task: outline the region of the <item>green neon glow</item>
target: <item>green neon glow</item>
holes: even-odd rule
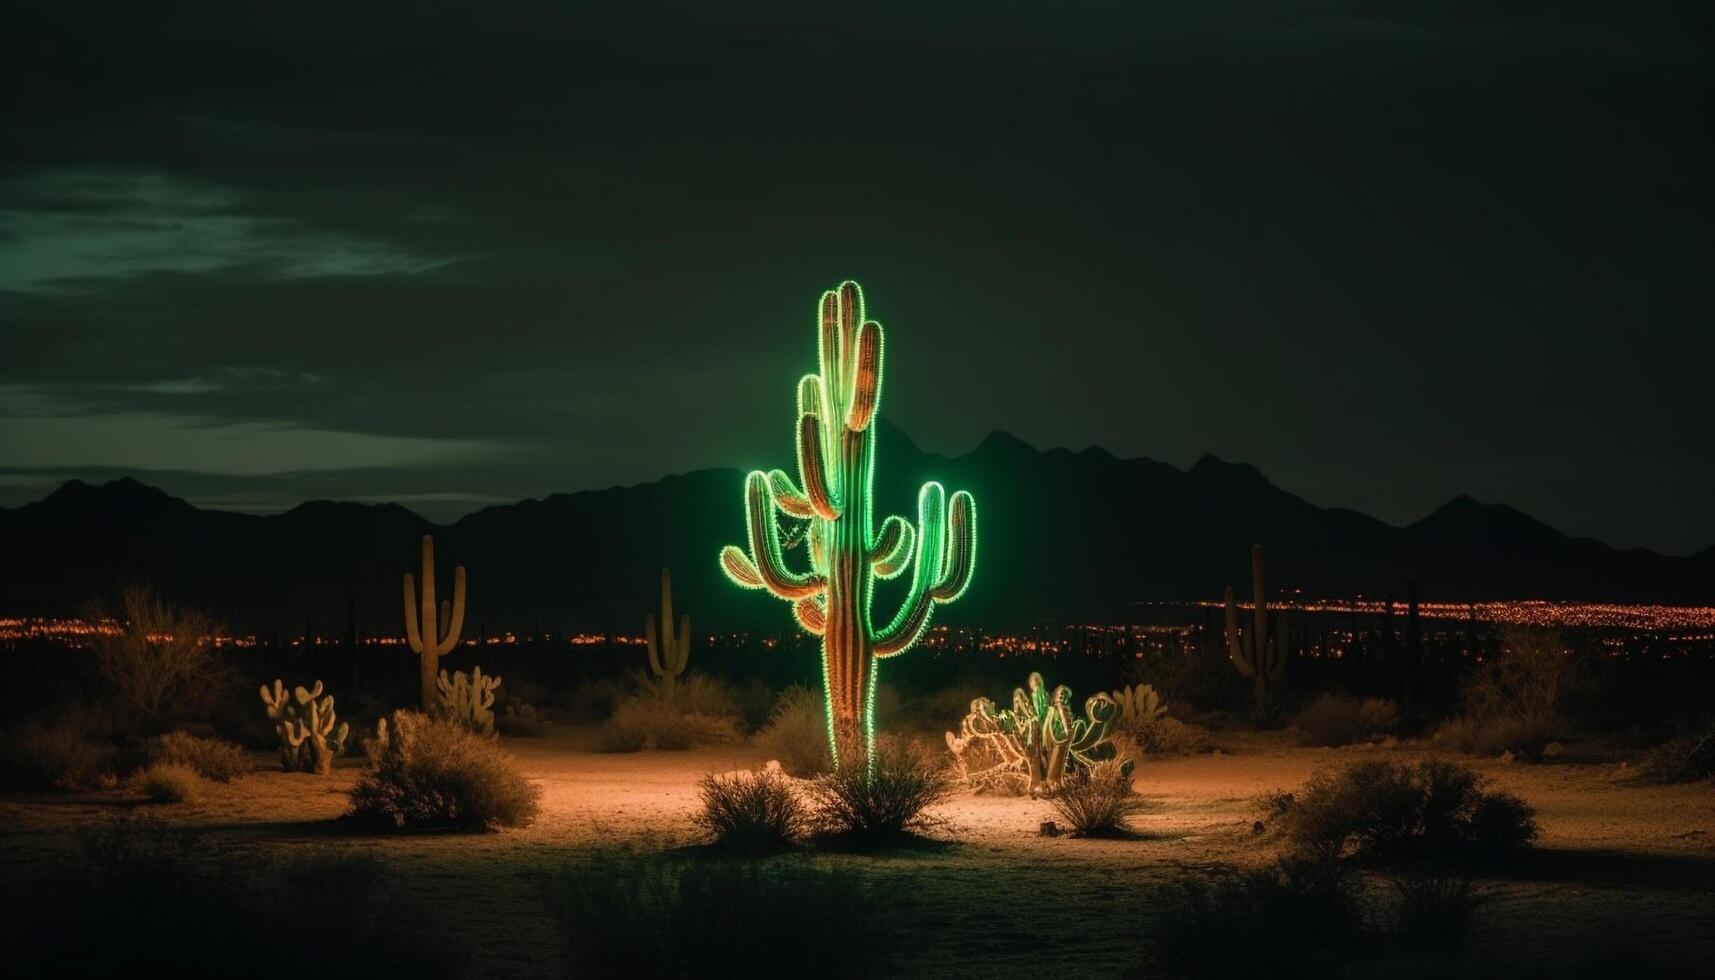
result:
[[[874,697],[880,660],[907,652],[927,630],[935,606],[955,601],[965,593],[975,569],[976,507],[968,491],[950,494],[933,480],[919,489],[917,525],[898,515],[883,519],[878,532],[873,519],[874,421],[880,405],[884,341],[881,324],[865,318],[861,288],[849,280],[821,296],[817,317],[818,372],[798,379],[793,439],[797,460],[797,482],[785,470],[753,471],[745,479],[746,546],[727,545],[719,556],[724,573],[739,587],[765,590],[793,604],[794,618],[807,633],[821,637],[823,678],[830,750],[837,766],[842,745],[861,737],[865,758],[874,758]],[[897,613],[876,629],[870,608],[875,580],[899,576],[911,567],[912,583]],[[808,521],[806,570],[788,568],[778,523],[780,516]]]

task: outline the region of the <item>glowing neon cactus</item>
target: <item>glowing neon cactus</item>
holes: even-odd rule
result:
[[[689,614],[681,615],[676,632],[674,626],[670,569],[663,568],[661,574],[661,619],[658,633],[654,614],[646,614],[645,633],[650,669],[660,681],[662,693],[671,700],[674,693],[677,678],[687,667],[691,634]]]
[[[873,428],[882,389],[882,326],[865,318],[861,289],[849,280],[820,298],[818,335],[819,373],[801,377],[797,387],[798,483],[782,470],[749,472],[744,485],[749,549],[728,545],[721,553],[722,567],[731,580],[744,588],[763,589],[794,604],[794,616],[802,628],[821,639],[829,737],[836,766],[842,749],[860,746],[867,755],[874,742],[873,697],[879,661],[909,651],[927,628],[934,606],[954,601],[967,589],[974,567],[977,528],[974,501],[967,491],[948,494],[938,482],[924,483],[918,494],[918,525],[890,515],[877,528],[871,519],[875,437]],[[908,595],[894,617],[877,626],[870,609],[875,580],[899,576],[910,565],[913,577]],[[809,568],[799,571],[786,566],[780,523],[805,522]]]
[[[1283,681],[1286,658],[1286,614],[1284,609],[1278,614],[1274,638],[1268,635],[1266,590],[1264,580],[1263,550],[1261,544],[1252,547],[1253,626],[1249,634],[1240,634],[1233,590],[1230,586],[1225,591],[1225,635],[1230,657],[1241,675],[1252,679],[1254,696],[1259,711],[1266,709],[1272,689]]]
[[[1029,791],[1032,795],[1053,794],[1069,776],[1087,772],[1098,763],[1116,758],[1117,750],[1109,737],[1122,711],[1118,702],[1103,692],[1087,698],[1082,719],[1072,714],[1073,692],[1063,684],[1050,691],[1040,673],[1032,672],[1027,680],[1028,688],[1015,688],[1012,708],[998,710],[989,698],[974,699],[957,735],[945,733],[946,742],[965,778],[978,790]],[[1122,772],[1129,777],[1133,765],[1129,759],[1122,763]]]
[[[433,541],[431,536],[424,534],[421,545],[422,593],[420,623],[416,584],[412,573],[405,573],[403,579],[404,613],[409,646],[420,657],[420,705],[426,711],[434,710],[438,702],[438,660],[457,646],[465,614],[466,574],[463,566],[455,567],[454,598],[451,603],[442,601],[437,610]]]

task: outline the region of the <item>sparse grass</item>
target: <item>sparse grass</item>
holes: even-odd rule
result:
[[[157,763],[141,771],[134,779],[135,788],[152,802],[173,804],[197,801],[203,793],[206,782],[193,767],[179,763]]]
[[[170,732],[154,739],[150,751],[151,758],[155,764],[176,764],[190,767],[201,777],[218,782],[226,782],[249,771],[251,767],[242,747],[219,739],[205,738],[182,732]]]
[[[1483,663],[1482,667],[1463,689],[1464,713],[1439,727],[1434,740],[1465,753],[1484,755],[1510,754],[1524,760],[1541,759],[1544,747],[1564,736],[1563,705],[1577,678],[1577,659],[1558,632],[1513,626],[1503,631],[1499,655]]]
[[[1393,911],[1394,936],[1400,941],[1413,946],[1432,948],[1453,948],[1462,944],[1475,924],[1477,913],[1487,900],[1488,894],[1477,887],[1470,878],[1462,876],[1418,875],[1397,877],[1391,880],[1397,901]]]
[[[1263,801],[1270,818],[1284,829],[1288,842],[1299,854],[1330,859],[1345,856],[1390,860],[1477,858],[1498,859],[1529,845],[1539,833],[1531,807],[1511,794],[1483,791],[1483,777],[1466,767],[1432,760],[1409,766],[1383,761],[1367,761],[1316,773],[1298,792],[1273,794]]]
[[[651,856],[617,855],[561,871],[543,882],[542,899],[559,928],[574,975],[604,977],[700,977],[887,976],[891,933],[881,911],[902,919],[905,913],[896,897],[879,895],[877,886],[854,873],[796,859],[691,861]]]
[[[823,836],[865,845],[891,842],[941,826],[941,822],[930,816],[926,810],[950,798],[955,781],[936,756],[915,743],[899,740],[879,741],[871,768],[859,757],[810,783],[808,791],[818,832]]]
[[[406,712],[393,713],[387,746],[369,743],[370,764],[351,791],[352,815],[361,825],[400,830],[439,829],[472,831],[529,825],[539,813],[541,791],[524,776],[513,759],[493,739],[474,734],[457,725]]]
[[[795,685],[783,691],[776,703],[769,721],[755,737],[754,743],[756,747],[778,762],[787,774],[797,777],[808,777],[830,772],[832,765],[828,745],[827,726],[821,696],[806,688]]]
[[[1527,717],[1496,713],[1464,715],[1450,719],[1437,728],[1433,739],[1436,743],[1470,755],[1493,756],[1509,753],[1516,758],[1528,761],[1540,759],[1546,746],[1561,736],[1561,726],[1550,718],[1539,716]]]
[[[1398,722],[1397,709],[1391,701],[1373,698],[1360,700],[1344,693],[1328,693],[1320,696],[1295,715],[1291,724],[1301,744],[1312,746],[1341,746],[1393,731]]]
[[[1227,870],[1174,883],[1159,890],[1155,904],[1159,912],[1156,950],[1162,966],[1175,976],[1316,976],[1360,945],[1364,937],[1360,883],[1354,873],[1336,862],[1284,859],[1266,867],[1248,870]]]
[[[402,904],[394,878],[376,858],[340,855],[311,860],[274,860],[253,853],[226,859],[195,832],[146,817],[123,816],[80,833],[82,859],[59,862],[41,872],[0,875],[0,904],[6,917],[6,941],[0,944],[0,975],[19,980],[42,977],[141,975],[184,977],[302,977],[303,957],[259,952],[258,942],[313,941],[315,955],[355,975],[403,974],[427,980],[461,974],[460,955],[452,944],[419,935],[418,917]]]
[[[750,851],[776,850],[787,846],[806,832],[810,824],[808,811],[789,780],[775,770],[705,775],[698,784],[702,809],[692,816],[693,823],[710,833],[715,843],[725,847]]]
[[[1146,808],[1144,801],[1132,791],[1132,778],[1120,761],[1110,760],[1099,763],[1086,774],[1067,779],[1049,801],[1053,808],[1077,836],[1095,837],[1123,835],[1127,831],[1126,818],[1142,813]]]

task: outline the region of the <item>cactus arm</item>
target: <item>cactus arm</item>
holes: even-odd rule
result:
[[[766,474],[754,470],[747,478],[746,493],[751,568],[769,591],[780,598],[795,600],[822,591],[824,580],[816,572],[796,573],[786,567],[783,559],[778,530],[774,518],[775,507]]]
[[[932,481],[924,485],[919,496],[919,527],[912,587],[894,620],[876,634],[874,648],[877,657],[884,658],[898,655],[914,645],[927,627],[933,606],[955,601],[968,586],[974,570],[975,542],[975,504],[968,492],[960,491],[952,496],[951,521],[947,519],[944,491],[940,484]]]
[[[818,596],[806,596],[795,603],[793,609],[795,619],[804,630],[814,636],[822,636],[826,628],[826,614]]]
[[[851,358],[851,376],[845,425],[849,430],[861,432],[867,429],[875,414],[879,404],[881,381],[882,333],[880,324],[873,321],[865,321],[857,331],[855,357]]]
[[[765,589],[766,585],[759,572],[746,554],[736,546],[728,545],[722,548],[720,557],[722,569],[732,583],[748,589]]]
[[[403,577],[404,607],[407,637],[408,643],[413,652],[422,653],[423,645],[419,630],[416,588],[413,574],[405,573]]]
[[[826,520],[838,520],[841,511],[828,478],[826,457],[823,450],[822,421],[814,415],[806,414],[799,418],[799,467],[805,495],[814,515]]]
[[[441,654],[437,648],[441,634],[438,628],[438,605],[436,599],[436,589],[433,542],[431,535],[424,535],[421,544],[421,596],[419,604],[422,619],[420,631],[423,647],[420,652],[429,657],[436,657]]]
[[[451,651],[458,645],[466,610],[466,572],[463,566],[455,567],[454,588],[451,616],[442,635],[442,642],[437,644],[436,655],[441,656]]]
[[[816,516],[808,497],[793,484],[789,475],[781,469],[770,470],[768,476],[776,504],[785,513],[798,518],[807,518]]]
[[[688,614],[682,614],[678,631],[676,635],[676,654],[674,660],[673,670],[675,674],[682,673],[688,664],[689,651],[691,638],[690,618]]]
[[[872,546],[872,567],[877,578],[888,579],[895,577],[909,565],[915,544],[915,528],[904,518],[894,514],[884,520]]]

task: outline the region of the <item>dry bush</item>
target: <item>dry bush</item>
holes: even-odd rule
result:
[[[1690,782],[1715,778],[1715,731],[1706,731],[1701,733],[1672,739],[1651,748],[1640,763],[1640,772],[1645,779],[1667,783]]]
[[[779,763],[788,775],[804,778],[829,772],[833,766],[828,744],[828,732],[822,697],[809,689],[793,685],[781,693],[768,722],[754,738],[754,746]]]
[[[1563,704],[1576,679],[1576,659],[1557,631],[1510,626],[1502,634],[1501,653],[1486,662],[1464,688],[1464,714],[1444,724],[1436,733],[1436,741],[1464,752],[1487,755],[1508,752],[1525,759],[1539,759],[1545,746],[1564,735]]]
[[[198,715],[206,709],[218,685],[219,661],[210,640],[216,631],[214,622],[201,613],[171,606],[150,587],[130,584],[121,590],[117,608],[92,607],[88,612],[92,621],[112,625],[116,632],[96,632],[92,642],[100,675],[133,731],[158,731],[173,721]]]
[[[733,699],[742,722],[743,730],[747,733],[758,731],[766,725],[772,714],[778,694],[762,679],[752,677],[744,687],[733,691]]]
[[[1394,936],[1405,943],[1419,947],[1450,948],[1460,946],[1471,931],[1478,912],[1488,899],[1488,894],[1475,886],[1470,878],[1462,876],[1417,875],[1396,877],[1391,882],[1397,901],[1393,911]]]
[[[809,829],[809,813],[790,781],[777,770],[704,775],[698,785],[702,808],[692,817],[693,823],[711,834],[715,842],[723,846],[752,851],[779,849],[802,836]]]
[[[598,722],[609,718],[619,703],[630,695],[625,685],[613,678],[598,678],[581,682],[573,689],[565,706],[568,717],[574,721],[583,722]]]
[[[1330,976],[1329,969],[1360,943],[1364,930],[1359,879],[1351,870],[1335,862],[1284,859],[1266,867],[1248,870],[1227,870],[1174,883],[1159,890],[1155,904],[1159,910],[1157,951],[1162,965],[1174,976]]]
[[[1397,709],[1391,701],[1373,698],[1360,700],[1344,693],[1329,693],[1322,695],[1295,715],[1291,723],[1301,744],[1312,746],[1341,746],[1391,732],[1397,725]]]
[[[194,802],[201,798],[206,782],[193,767],[177,763],[156,763],[138,773],[134,780],[135,788],[151,801],[159,803],[175,803]]]
[[[1142,798],[1133,792],[1131,775],[1124,764],[1117,760],[1102,761],[1087,772],[1068,777],[1050,799],[1051,805],[1077,836],[1095,837],[1123,835],[1127,830],[1126,819],[1143,812],[1147,808]]]
[[[370,755],[369,764],[351,791],[352,817],[361,825],[390,829],[443,829],[472,831],[529,825],[539,813],[541,790],[524,776],[513,759],[494,740],[471,732],[458,725],[409,712],[394,712],[385,743],[365,743]]]
[[[824,836],[865,844],[890,842],[943,825],[928,814],[928,809],[951,798],[955,781],[936,755],[914,742],[886,738],[878,743],[871,765],[856,754],[849,763],[810,782],[808,790],[817,829]]]
[[[1529,845],[1539,833],[1532,809],[1512,794],[1482,791],[1483,777],[1467,767],[1433,760],[1410,766],[1383,761],[1366,761],[1315,773],[1298,792],[1273,794],[1264,801],[1265,812],[1284,829],[1289,843],[1299,853],[1320,858],[1441,859],[1464,857],[1499,858]]]
[[[562,870],[543,882],[541,898],[560,930],[568,962],[579,977],[867,977],[897,975],[886,958],[897,948],[887,916],[903,921],[910,912],[902,901],[853,871],[795,860],[676,860],[659,856],[603,855],[587,864]]]
[[[205,738],[182,732],[170,732],[153,739],[149,752],[151,760],[158,764],[174,764],[188,766],[203,778],[224,783],[251,770],[251,766],[242,747],[219,739]]]
[[[515,738],[533,738],[545,736],[552,724],[531,703],[515,697],[508,699],[500,712],[495,713],[495,723],[496,731],[503,736]]]
[[[1132,734],[1140,752],[1150,755],[1177,756],[1201,754],[1211,751],[1215,746],[1207,730],[1197,725],[1185,722],[1171,716],[1166,716],[1137,727]]]
[[[599,748],[606,752],[634,752],[646,749],[681,750],[700,744],[735,742],[740,739],[735,716],[730,714],[714,715],[688,710],[683,706],[691,701],[668,700],[650,693],[627,698],[619,704],[601,730]]]
[[[250,851],[227,858],[195,832],[148,817],[126,816],[80,831],[81,856],[0,876],[0,897],[6,918],[5,941],[0,943],[0,975],[8,978],[137,976],[301,978],[306,968],[303,957],[259,954],[259,937],[293,937],[314,944],[316,955],[353,976],[405,975],[430,980],[462,974],[459,949],[437,938],[417,935],[420,916],[402,904],[397,879],[374,857],[341,855],[312,860],[277,860]]]
[[[0,739],[0,782],[8,789],[78,792],[113,785],[117,755],[111,746],[93,740],[76,725],[59,722],[48,725],[33,723]]]

